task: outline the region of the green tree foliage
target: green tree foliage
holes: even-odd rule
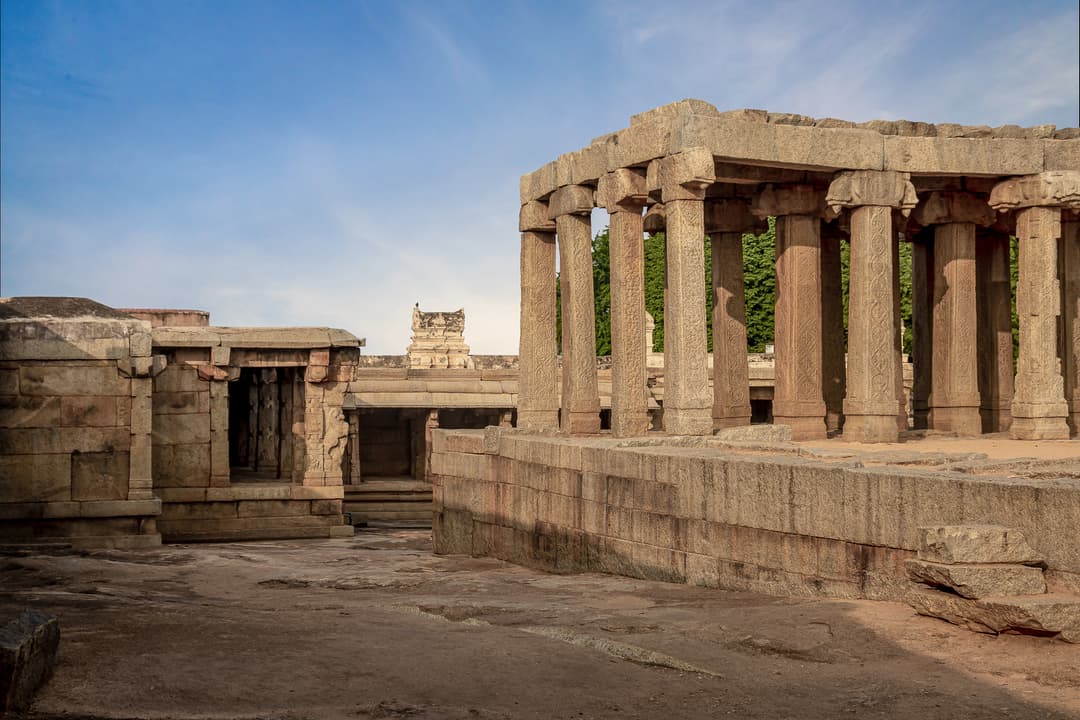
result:
[[[744,275],[748,352],[763,352],[766,345],[774,342],[775,271],[776,226],[774,218],[770,218],[767,230],[759,235],[743,235]],[[646,311],[655,319],[653,351],[662,353],[664,345],[665,236],[662,232],[644,238],[644,278]],[[611,354],[610,277],[610,231],[605,227],[593,240],[593,272],[596,322],[596,350],[598,357]],[[904,326],[903,351],[910,354],[912,347],[912,292],[911,288],[912,252],[910,243],[900,243],[899,254],[901,318]],[[848,324],[850,260],[850,243],[841,241],[841,266],[845,344]],[[702,291],[705,295],[707,314],[711,317],[713,298],[711,290],[711,242],[706,236],[704,250],[705,257]],[[561,353],[561,294],[557,278],[556,293],[557,336]],[[1016,242],[1014,237],[1011,247],[1012,284],[1015,295],[1016,277]],[[1015,304],[1013,310],[1014,348],[1017,331]],[[711,322],[708,322],[709,349],[712,349]]]

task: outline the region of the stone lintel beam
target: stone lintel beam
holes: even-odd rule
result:
[[[909,173],[892,171],[857,170],[839,172],[829,187],[825,201],[832,213],[838,215],[842,209],[869,206],[886,207],[898,209],[905,218],[918,203],[918,198]]]
[[[1080,171],[1048,171],[1042,173],[1008,179],[996,185],[990,193],[989,205],[997,211],[1035,207],[1060,207],[1080,210]]]
[[[535,232],[554,233],[556,229],[554,220],[548,216],[548,203],[539,201],[530,201],[521,206],[519,214],[519,232]]]
[[[643,220],[644,225],[643,228],[645,232],[652,234],[665,231],[666,227],[666,212],[663,203],[656,203],[649,206]]]
[[[658,165],[659,185],[664,203],[674,200],[703,200],[708,186],[715,182],[715,164],[711,151],[703,147],[696,147],[665,157]]]
[[[715,165],[715,177],[717,182],[741,185],[759,185],[763,183],[805,183],[807,178],[807,172],[799,170],[753,165],[746,165],[722,161],[718,161]]]
[[[739,198],[722,198],[714,199],[710,198],[705,201],[704,212],[705,232],[710,235],[721,233],[745,233],[749,232],[758,233],[767,229],[767,223],[752,213],[750,204],[747,200]]]
[[[779,186],[767,185],[763,191],[754,198],[752,213],[761,218],[773,216],[804,215],[818,217],[825,211],[826,201],[824,192],[810,185],[801,184]]]
[[[987,203],[985,198],[971,193],[946,191],[942,192],[935,191],[926,196],[917,206],[911,216],[911,221],[920,227],[953,223],[969,223],[983,227],[993,226],[997,215]]]
[[[642,208],[647,201],[646,179],[645,171],[639,169],[621,168],[600,177],[596,194],[596,202],[598,206],[606,209],[609,213],[624,212],[635,212],[640,214]]]
[[[590,187],[579,185],[568,185],[558,189],[551,195],[548,205],[548,218],[552,220],[564,215],[587,215],[591,213],[594,206],[594,192]]]

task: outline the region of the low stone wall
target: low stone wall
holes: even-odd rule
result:
[[[158,527],[165,542],[191,542],[294,538],[323,538],[353,535],[353,527],[343,524],[343,491],[341,486],[327,487],[311,487],[282,483],[277,485],[239,486],[220,488],[162,488],[158,490],[163,502]]]
[[[622,442],[606,438],[568,438],[490,427],[484,431],[437,430],[433,433],[434,539],[436,552],[490,556],[556,571],[594,571],[782,595],[820,595],[849,598],[900,599],[909,589],[902,561],[915,555],[920,525],[995,523],[1021,529],[1034,547],[1047,558],[1050,582],[1075,591],[1080,585],[1080,479],[1075,472],[1033,471],[1030,477],[1009,477],[1012,471],[964,458],[926,457],[921,467],[909,457],[896,464],[787,446],[768,448],[699,439],[694,446],[675,446],[679,438]]]

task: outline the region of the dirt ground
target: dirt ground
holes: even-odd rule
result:
[[[1080,717],[1080,646],[1035,637],[978,635],[914,613],[905,605],[881,602],[786,599],[597,575],[555,576],[487,559],[433,556],[426,530],[374,530],[349,539],[176,546],[141,552],[9,553],[0,558],[0,618],[31,605],[58,615],[63,634],[57,673],[38,696],[33,717],[104,718],[480,718],[998,718]]]

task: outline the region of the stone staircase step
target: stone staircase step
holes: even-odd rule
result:
[[[933,586],[948,588],[965,598],[976,599],[997,596],[1038,595],[1046,593],[1046,585],[1041,568],[1018,564],[945,564],[916,559],[908,559],[905,563],[908,576],[913,581]]]
[[[919,614],[939,618],[978,632],[1031,634],[1057,637],[1070,643],[1080,643],[1080,596],[1062,593],[970,599],[948,592],[919,587],[908,593],[907,601]]]
[[[1016,529],[997,525],[943,525],[919,528],[920,537],[918,556],[920,560],[948,564],[1006,563],[1030,565],[1043,565],[1044,559],[1027,542],[1022,532]]]

